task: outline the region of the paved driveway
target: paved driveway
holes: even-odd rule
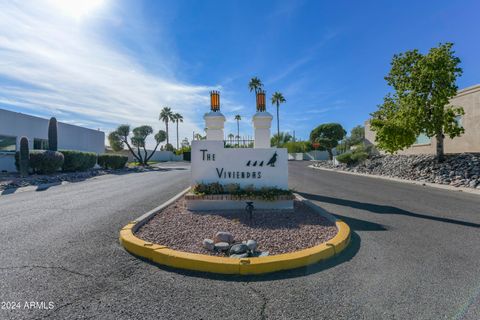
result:
[[[55,319],[183,319],[476,319],[480,319],[480,196],[380,180],[309,169],[306,162],[292,162],[289,166],[291,187],[346,221],[353,229],[352,243],[345,253],[335,259],[306,268],[259,277],[228,277],[176,271],[155,266],[135,258],[124,251],[118,243],[118,230],[130,220],[151,209],[185,188],[188,183],[189,169],[171,167],[167,171],[104,176],[82,182],[59,186],[36,192],[27,192],[0,197],[0,301],[21,301],[21,310],[0,311],[0,319],[50,318]],[[55,306],[52,310],[24,310],[24,301],[53,302]]]

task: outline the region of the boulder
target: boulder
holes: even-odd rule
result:
[[[257,242],[254,240],[248,240],[246,243],[247,246],[250,251],[255,251],[257,247]]]
[[[214,241],[215,243],[222,242],[226,242],[230,244],[233,243],[234,239],[233,235],[231,233],[227,232],[217,232],[214,237]]]
[[[204,239],[202,243],[203,247],[206,249],[210,251],[213,251],[215,249],[215,245],[213,240],[211,239]]]
[[[240,243],[242,244],[236,244],[231,247],[229,251],[229,255],[236,254],[240,254],[247,253],[249,250],[248,246],[246,244]]]
[[[230,247],[230,244],[226,242],[217,242],[219,243],[215,243],[214,248],[215,250],[225,252],[223,251],[227,251]]]

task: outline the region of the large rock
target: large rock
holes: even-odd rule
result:
[[[250,255],[248,253],[245,253],[241,254],[232,254],[228,257],[233,258],[238,258],[238,259],[242,258],[246,258]]]
[[[242,244],[236,244],[231,247],[229,251],[229,253],[230,255],[235,254],[240,254],[247,253],[249,250],[248,246],[246,244],[240,243]]]
[[[234,238],[232,234],[228,232],[217,232],[214,237],[214,241],[215,243],[222,242],[226,242],[230,244],[234,242]]]
[[[257,242],[254,240],[248,240],[246,243],[246,244],[249,249],[249,250],[254,251],[256,250],[257,246]]]
[[[225,252],[223,251],[227,251],[230,247],[230,244],[226,242],[218,242],[217,244],[216,242],[214,246],[215,250]]]
[[[211,239],[204,239],[202,243],[203,247],[206,249],[210,251],[213,251],[215,249],[215,245],[213,240]]]

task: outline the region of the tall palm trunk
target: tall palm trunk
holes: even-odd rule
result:
[[[277,142],[277,149],[279,146],[280,141],[279,137],[280,139],[279,123],[279,102],[277,102],[276,105],[277,109],[276,107],[277,115],[277,139],[278,137]]]
[[[168,120],[165,121],[166,127],[166,136],[167,146],[169,143],[169,133]]]
[[[176,144],[178,150],[179,148],[179,135],[178,130],[179,122],[177,119],[176,124],[176,130],[177,142]]]

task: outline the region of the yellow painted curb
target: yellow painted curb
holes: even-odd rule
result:
[[[171,267],[204,272],[226,274],[238,274],[242,275],[257,274],[261,274],[284,270],[293,269],[305,266],[325,260],[338,254],[347,247],[350,241],[350,228],[345,222],[338,220],[334,220],[338,231],[335,237],[326,242],[316,246],[295,252],[263,257],[257,257],[238,259],[183,252],[170,249],[168,247],[157,244],[150,243],[136,237],[133,233],[138,222],[133,221],[120,230],[120,242],[127,251],[133,254],[147,259],[155,263]],[[318,212],[329,219],[333,219],[331,215]]]

